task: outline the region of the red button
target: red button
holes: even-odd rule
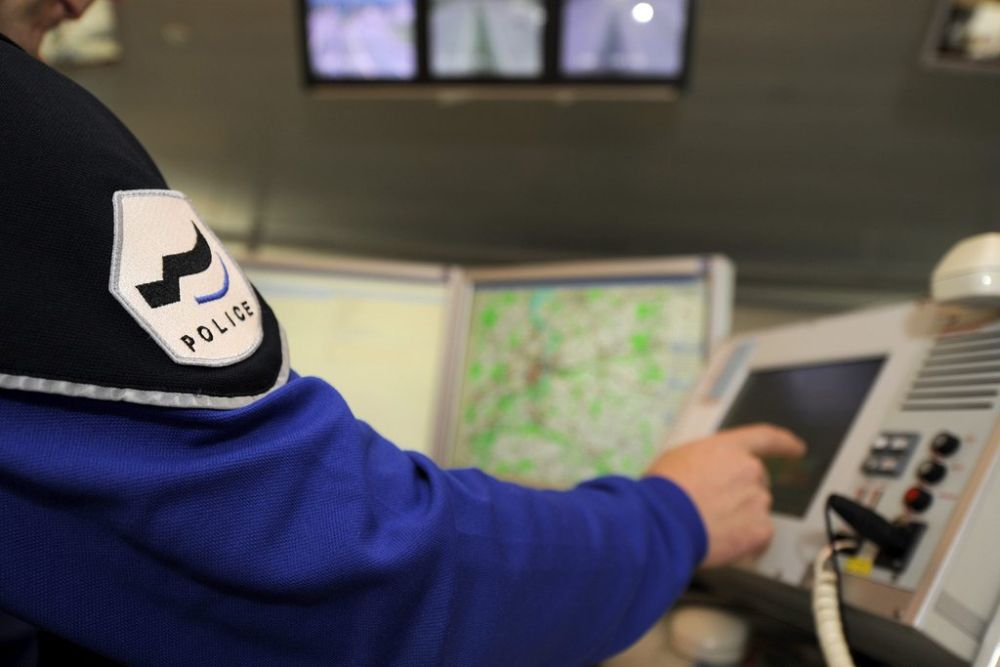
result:
[[[931,505],[933,498],[931,494],[924,490],[917,487],[912,487],[904,494],[904,504],[909,508],[915,511],[920,512],[924,511]]]

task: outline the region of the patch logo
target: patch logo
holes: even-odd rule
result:
[[[224,367],[242,360],[255,353],[263,338],[261,310],[256,294],[241,271],[212,232],[201,222],[187,198],[181,193],[164,190],[119,191],[114,195],[115,233],[110,282],[111,293],[177,364]]]

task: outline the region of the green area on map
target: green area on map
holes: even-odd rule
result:
[[[640,475],[659,450],[664,435],[696,381],[703,362],[706,319],[704,283],[696,280],[658,283],[482,289],[476,293],[462,387],[455,464],[475,466],[502,477],[539,486],[564,488],[591,477],[607,474]]]

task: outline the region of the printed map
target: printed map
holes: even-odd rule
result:
[[[703,362],[706,320],[705,285],[701,280],[687,279],[668,282],[623,282],[602,284],[480,288],[474,298],[472,321],[464,373],[454,462],[461,466],[476,466],[501,477],[536,486],[566,488],[591,477],[607,474],[639,475],[659,451],[662,437],[696,381]]]

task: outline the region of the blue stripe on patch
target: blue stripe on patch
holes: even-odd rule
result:
[[[225,263],[220,256],[220,262],[222,265],[224,272],[224,281],[222,287],[217,291],[207,295],[195,297],[196,302],[199,304],[205,304],[222,298],[228,293],[230,285],[230,281],[228,269]]]

